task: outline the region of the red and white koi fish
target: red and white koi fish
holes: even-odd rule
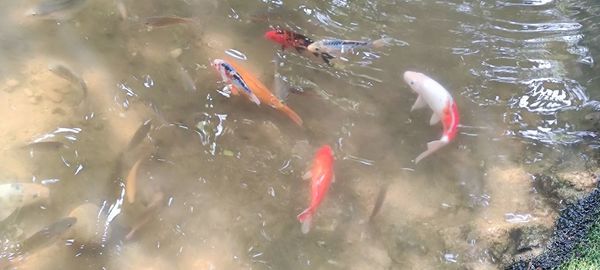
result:
[[[436,81],[421,73],[409,71],[406,71],[403,76],[406,83],[418,94],[418,98],[412,107],[410,111],[428,106],[432,109],[433,114],[430,120],[430,125],[434,125],[441,120],[443,125],[443,132],[442,137],[438,140],[432,141],[427,144],[427,150],[419,155],[415,160],[416,163],[451,142],[456,136],[458,130],[459,120],[459,115],[457,107],[452,97],[446,89]]]
[[[333,151],[329,145],[323,145],[317,152],[313,161],[311,169],[302,177],[306,179],[311,178],[311,201],[309,207],[297,216],[297,218],[302,224],[302,232],[305,234],[309,232],[312,220],[312,218],[328,190],[331,182],[335,182],[335,177],[333,169],[333,161],[334,163]]]

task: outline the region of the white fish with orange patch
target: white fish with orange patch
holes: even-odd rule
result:
[[[415,164],[424,158],[451,142],[456,136],[458,129],[459,119],[459,115],[457,107],[452,97],[446,89],[436,81],[421,73],[410,71],[406,71],[403,76],[406,83],[418,94],[418,98],[412,107],[410,111],[428,106],[432,109],[433,114],[430,120],[430,125],[434,125],[441,120],[443,125],[443,132],[442,137],[438,140],[432,141],[427,144],[427,150],[422,153],[415,159]]]

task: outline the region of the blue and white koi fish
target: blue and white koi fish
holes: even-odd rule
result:
[[[307,48],[310,52],[317,53],[325,53],[334,56],[340,56],[346,53],[352,53],[356,50],[365,50],[375,48],[379,48],[384,46],[390,43],[391,39],[389,38],[383,38],[376,40],[372,41],[368,40],[349,40],[331,39],[327,39],[321,40],[314,42],[307,46]]]
[[[221,59],[214,59],[211,64],[218,72],[221,76],[223,81],[228,84],[232,85],[231,90],[234,95],[238,95],[238,89],[244,92],[252,102],[259,106],[261,103],[259,99],[253,92],[246,82],[238,72],[230,64],[225,61]]]

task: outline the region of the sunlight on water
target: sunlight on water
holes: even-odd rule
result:
[[[583,117],[600,109],[600,82],[597,64],[600,5],[591,1],[349,1],[189,0],[177,1],[7,0],[0,2],[0,111],[4,117],[0,127],[2,172],[0,198],[4,220],[0,221],[0,269],[480,269],[498,266],[501,255],[492,249],[495,233],[520,224],[551,224],[554,211],[532,188],[528,165],[561,162],[558,152],[586,150],[575,156],[583,161],[591,151],[599,149],[598,127]],[[461,119],[457,140],[415,165],[414,159],[427,148],[427,142],[439,139],[441,125],[430,126],[430,109],[410,111],[417,97],[401,77],[406,69],[425,73],[447,88],[457,104]],[[303,234],[296,216],[307,207],[311,194],[310,181],[302,180],[318,148],[326,143],[333,147],[335,180],[313,219],[309,234]],[[260,106],[248,101],[241,89],[228,87],[211,64],[216,59],[229,59],[253,74],[304,121],[301,127],[274,105],[263,100]],[[292,30],[311,39],[386,40],[385,46],[344,51],[343,55],[329,59],[306,49],[283,48],[265,38],[265,32],[277,27]],[[56,72],[56,62],[72,73]],[[42,238],[34,233],[41,231],[51,235]],[[23,187],[14,183],[34,183]]]

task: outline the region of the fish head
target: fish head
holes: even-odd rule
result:
[[[588,121],[595,121],[600,120],[600,112],[592,112],[594,113],[590,113],[584,116],[584,119]]]
[[[321,41],[317,41],[308,45],[307,48],[310,52],[315,53],[327,53],[324,49],[323,42]]]
[[[333,160],[333,152],[332,148],[328,145],[323,145],[317,152],[316,156],[319,157],[324,157],[330,159],[332,162]]]
[[[419,93],[420,86],[424,81],[427,77],[422,73],[411,71],[405,71],[403,75],[404,80],[410,87],[412,89],[416,92]]]
[[[272,29],[274,30],[267,31],[264,35],[265,38],[272,41],[282,45],[286,45],[286,40],[285,33],[283,30],[279,29]]]
[[[228,79],[230,77],[231,71],[232,70],[228,63],[224,60],[220,59],[216,59],[211,62],[211,66],[219,73],[224,81]]]

